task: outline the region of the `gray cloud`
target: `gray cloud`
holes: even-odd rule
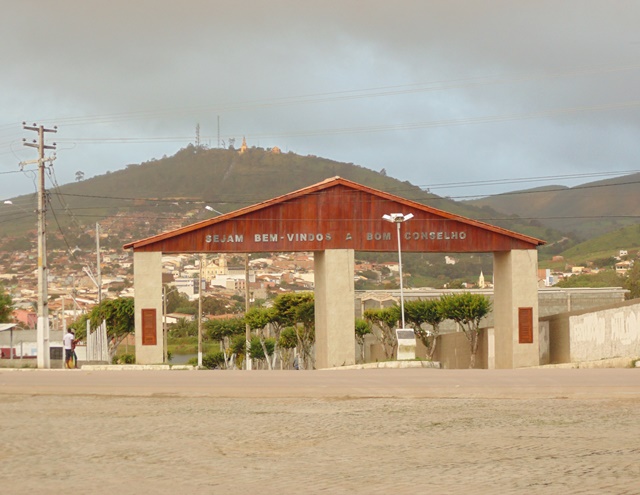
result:
[[[638,1],[402,1],[394,2],[204,1],[33,1],[11,2],[0,20],[0,60],[4,61],[0,89],[0,172],[17,170],[17,161],[33,158],[33,151],[22,147],[19,139],[30,136],[20,129],[22,119],[60,125],[57,174],[61,182],[72,181],[77,169],[90,176],[174,152],[194,139],[196,123],[200,123],[203,140],[216,146],[219,115],[223,139],[246,136],[250,144],[270,146],[352,162],[425,186],[466,181],[637,169],[640,56],[640,35],[637,30],[640,8]],[[2,174],[1,196],[32,191],[32,182],[19,174]],[[85,142],[81,139],[141,137],[147,142]],[[485,194],[490,190],[465,188],[464,193]],[[458,195],[458,188],[436,192]]]

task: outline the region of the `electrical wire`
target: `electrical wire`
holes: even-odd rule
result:
[[[195,204],[199,205],[208,204],[245,204],[251,201],[250,197],[240,198],[235,193],[233,202],[219,197],[214,200],[200,200],[196,199],[184,200],[180,200],[176,198],[149,198],[118,196],[98,195],[67,193],[63,193],[64,196],[114,200],[123,201],[135,201],[162,204],[166,204],[179,202],[189,204]],[[607,187],[613,187],[631,185],[640,183],[640,179],[621,183],[593,184],[586,184],[569,188],[565,186],[533,190],[525,190],[485,195],[474,195],[439,197],[428,198],[433,201],[466,198],[475,198],[479,196],[485,198],[503,196],[526,194],[543,194],[553,192],[566,192],[587,189]],[[518,179],[514,179],[514,182],[519,182],[537,180],[549,180],[582,177],[583,173],[574,175],[569,175],[534,177]],[[433,186],[429,186],[428,189],[440,186],[445,187],[456,187],[456,182]],[[426,194],[425,186],[412,186],[410,187],[417,187]],[[461,188],[470,184],[466,182],[457,183]],[[597,176],[608,175],[608,173],[596,173],[591,176]],[[499,184],[509,184],[508,180],[500,180]],[[347,194],[357,193],[359,191],[344,191]],[[318,191],[309,195],[323,194]],[[409,196],[404,199],[412,199]]]
[[[163,116],[177,116],[203,112],[210,113],[214,112],[221,113],[235,111],[243,111],[281,106],[334,102],[342,102],[348,100],[394,96],[418,93],[487,86],[537,81],[549,79],[559,79],[565,77],[578,77],[621,72],[640,69],[640,64],[627,64],[618,66],[591,66],[572,68],[562,71],[530,73],[495,76],[479,76],[468,78],[458,78],[417,83],[406,85],[395,85],[306,94],[293,96],[278,97],[262,100],[252,100],[227,104],[201,105],[193,107],[180,107],[117,113],[105,115],[61,117],[54,119],[43,119],[44,122],[54,122],[68,126],[121,122],[127,120],[157,118]]]
[[[394,124],[387,124],[364,126],[300,130],[266,133],[246,133],[247,136],[253,139],[285,139],[305,137],[316,137],[336,135],[365,134],[392,131],[412,130],[467,125],[472,125],[534,119],[544,117],[564,116],[578,113],[599,112],[607,110],[634,108],[640,106],[640,99],[626,102],[617,102],[600,105],[591,105],[567,107],[524,113],[517,113],[464,118]],[[187,143],[193,140],[192,136],[131,137],[130,137],[71,137],[58,139],[59,143],[108,144],[140,144],[158,142],[176,142]],[[214,136],[204,136],[203,139],[213,139]]]

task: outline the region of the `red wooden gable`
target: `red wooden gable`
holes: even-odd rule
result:
[[[394,252],[398,250],[396,225],[383,220],[382,215],[395,213],[410,214],[415,216],[401,225],[402,252],[492,252],[519,249],[534,249],[544,241],[485,223],[446,212],[338,177],[335,177],[288,194],[204,221],[125,245],[125,249],[140,251],[160,251],[164,253],[227,252],[272,252],[319,251],[327,249],[353,249],[358,251]]]

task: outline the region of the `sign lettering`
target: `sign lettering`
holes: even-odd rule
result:
[[[257,233],[253,235],[253,242],[262,244],[269,243],[277,243],[282,241],[286,241],[290,243],[309,242],[326,242],[334,240],[334,235],[330,233],[310,233],[298,232],[281,234],[273,232]],[[408,231],[403,234],[404,241],[437,241],[464,240],[468,237],[465,231]],[[205,242],[211,244],[234,243],[239,244],[244,243],[244,234],[207,234],[205,237]],[[394,237],[392,232],[368,232],[363,234],[365,241],[392,241]],[[350,241],[354,239],[351,233],[346,233],[345,240]]]

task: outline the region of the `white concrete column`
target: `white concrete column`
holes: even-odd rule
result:
[[[135,308],[135,336],[136,364],[161,364],[163,360],[162,302],[162,252],[134,252],[134,286]],[[155,339],[153,335],[147,335],[146,342],[143,342],[143,311],[148,318],[155,310]],[[148,325],[153,325],[153,319],[148,320]],[[153,339],[156,343],[148,343]]]
[[[354,251],[349,249],[327,250],[314,253],[315,293],[315,360],[317,369],[355,364],[355,314],[354,303],[355,299],[354,278]]]
[[[499,369],[508,369],[540,365],[538,322],[537,250],[513,250],[508,252],[494,252],[494,310],[495,352],[495,367]],[[523,343],[519,325],[519,319],[522,312],[528,312],[530,307],[532,318],[532,343]]]

